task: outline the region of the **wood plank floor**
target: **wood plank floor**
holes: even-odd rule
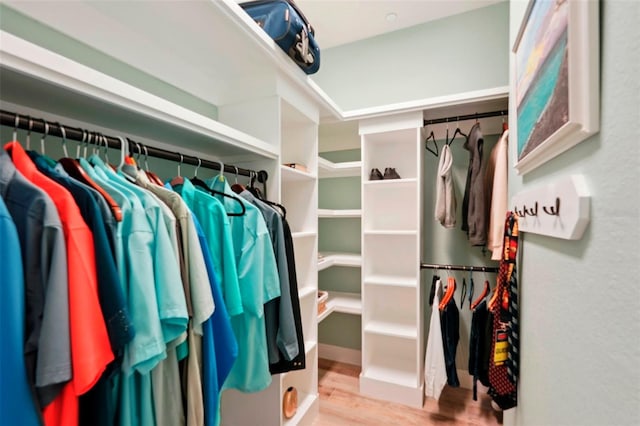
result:
[[[478,401],[473,401],[471,391],[466,389],[445,387],[439,401],[427,399],[422,409],[402,405],[365,397],[359,394],[359,381],[360,367],[319,358],[319,381],[320,413],[312,426],[393,425],[430,425],[434,424],[459,425],[502,425],[502,415],[491,408],[490,399],[486,394],[478,395]]]

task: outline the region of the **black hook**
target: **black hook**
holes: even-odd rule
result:
[[[560,201],[559,197],[556,197],[555,204],[555,206],[548,206],[550,207],[543,206],[543,211],[549,215],[554,216],[559,216],[560,205]]]
[[[524,218],[526,217],[526,208],[523,208],[523,210],[518,210],[516,205],[515,205],[513,210],[519,217]]]
[[[536,200],[535,205],[535,206],[536,207],[527,209],[526,206],[523,206],[523,208],[525,212],[526,215],[532,216],[534,217],[538,215],[538,203]]]

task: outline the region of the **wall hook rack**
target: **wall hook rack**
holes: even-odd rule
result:
[[[560,179],[556,182],[516,194],[512,199],[513,210],[519,217],[519,231],[530,232],[564,239],[575,240],[581,239],[590,219],[590,195],[583,175],[572,175]],[[538,206],[541,205],[544,213],[539,215]],[[560,209],[562,199],[562,212]]]

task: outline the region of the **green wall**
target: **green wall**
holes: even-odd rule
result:
[[[636,425],[640,420],[640,291],[636,278],[640,275],[640,126],[640,3],[636,1],[601,1],[600,6],[600,132],[527,174],[519,177],[512,169],[508,180],[511,194],[545,185],[572,174],[584,175],[591,197],[589,226],[579,241],[562,240],[530,233],[521,234],[519,280],[521,354],[518,408],[505,413],[505,425]],[[511,2],[511,37],[514,41],[526,8],[526,3]],[[514,158],[516,140],[510,140],[510,158]]]
[[[356,253],[361,253],[361,218],[321,218],[319,222],[319,251],[332,251]],[[361,185],[360,176],[340,178],[324,178],[319,180],[319,208],[334,209],[359,209],[361,204]],[[333,313],[319,323],[319,342],[323,343],[357,350],[361,350],[361,317],[356,315]],[[361,283],[361,268],[343,267],[332,267],[319,272],[318,280],[319,290],[360,293]],[[360,149],[320,153],[322,157],[333,162],[360,161]]]
[[[213,119],[217,119],[218,115],[217,107],[207,102],[166,83],[155,77],[130,66],[82,43],[60,32],[18,12],[3,4],[0,4],[0,29],[94,69],[193,111]]]
[[[319,72],[312,77],[326,93],[344,110],[350,110],[434,97],[508,85],[508,72],[509,3],[503,2],[494,5],[375,37],[323,50],[322,65]]]

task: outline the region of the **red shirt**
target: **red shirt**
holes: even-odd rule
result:
[[[43,409],[43,415],[46,426],[78,424],[78,396],[86,392],[94,386],[107,366],[114,358],[111,348],[98,297],[93,235],[82,218],[80,211],[70,193],[64,188],[38,171],[35,165],[18,142],[11,142],[5,145],[5,149],[12,157],[15,167],[31,182],[43,190],[54,202],[62,223],[66,243],[69,287],[69,319],[73,376],[53,402]]]

